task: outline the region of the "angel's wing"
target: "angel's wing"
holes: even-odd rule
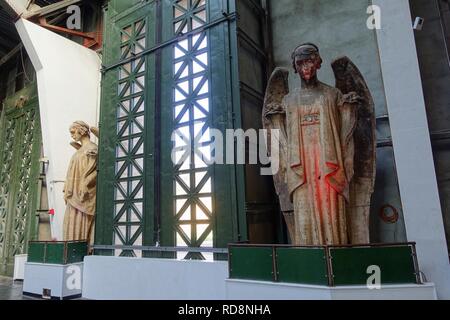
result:
[[[358,108],[356,128],[354,134],[354,145],[355,149],[354,164],[354,174],[350,189],[350,203],[349,207],[350,211],[349,215],[352,226],[352,243],[369,243],[368,224],[368,217],[370,209],[371,196],[374,190],[376,171],[376,128],[375,109],[373,99],[368,87],[361,73],[358,69],[348,57],[343,57],[336,60],[331,64],[336,78],[336,86],[343,94],[347,94],[351,92],[356,92],[361,99]]]
[[[334,61],[332,65],[336,78],[336,86],[344,94],[352,92],[356,92],[361,99],[360,105],[358,108],[358,115],[357,126],[355,130],[354,137],[355,149],[354,178],[369,178],[372,188],[375,182],[376,166],[376,124],[374,103],[372,96],[364,79],[357,67],[352,62],[347,56]]]
[[[289,71],[284,68],[276,68],[269,80],[264,101],[263,116],[263,125],[264,129],[268,130],[269,136],[269,142],[271,130],[276,129],[280,131],[279,139],[280,161],[280,168],[277,174],[273,177],[276,190],[279,197],[281,209],[285,217],[291,239],[294,234],[294,220],[292,214],[293,210],[293,206],[290,200],[289,194],[286,181],[287,155],[287,142],[286,119],[286,114],[282,103],[283,99],[289,92],[289,82],[288,84]],[[272,151],[268,145],[270,155]]]

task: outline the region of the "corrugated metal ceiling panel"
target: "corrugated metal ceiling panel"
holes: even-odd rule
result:
[[[6,10],[0,6],[0,60],[16,46],[19,44],[20,40],[17,32],[14,26],[12,17],[8,14]],[[34,3],[41,7],[45,7],[52,4],[57,3],[63,0],[35,0]]]

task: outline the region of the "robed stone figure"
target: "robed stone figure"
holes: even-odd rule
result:
[[[64,192],[64,197],[67,206],[64,218],[64,232],[63,230],[64,241],[86,241],[91,244],[93,237],[94,222],[96,203],[96,184],[97,178],[98,146],[90,140],[91,129],[87,124],[82,121],[75,121],[70,128],[70,133],[73,140],[71,144],[77,151],[72,157],[69,166],[65,183]],[[97,135],[97,130],[92,127],[92,132]]]
[[[292,243],[296,245],[337,245],[369,243],[369,222],[370,200],[374,185],[375,171],[375,123],[373,102],[368,89],[360,73],[348,58],[342,58],[333,62],[333,69],[336,75],[337,87],[332,87],[318,80],[317,73],[323,63],[318,46],[308,43],[296,48],[292,55],[292,61],[295,72],[299,74],[301,81],[301,87],[290,92],[288,82],[289,71],[280,68],[275,70],[270,80],[265,100],[263,120],[265,129],[280,129],[280,169],[274,180]]]

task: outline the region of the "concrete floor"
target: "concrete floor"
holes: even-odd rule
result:
[[[0,300],[32,300],[31,298],[25,297],[22,296],[22,289],[23,283],[18,281],[12,282],[14,281],[10,278],[2,277],[0,275]]]

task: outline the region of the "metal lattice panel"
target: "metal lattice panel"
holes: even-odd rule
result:
[[[9,248],[10,252],[8,256],[12,257],[16,255],[24,253],[26,244],[25,242],[27,229],[27,218],[32,204],[30,200],[31,192],[30,184],[32,184],[31,175],[33,156],[33,151],[35,135],[36,111],[32,109],[25,114],[24,119],[23,134],[20,142],[19,153],[21,156],[19,163],[18,174],[17,173],[19,186],[14,206],[14,213],[10,243]]]
[[[174,80],[173,105],[175,128],[174,138],[175,148],[175,173],[174,186],[175,190],[176,240],[176,245],[180,247],[213,247],[213,216],[212,179],[211,168],[208,164],[211,158],[210,113],[209,60],[208,36],[206,32],[200,32],[176,43],[173,49],[173,72]],[[174,33],[181,34],[194,31],[207,23],[206,0],[178,0],[173,3]],[[193,253],[179,253],[177,258],[192,259],[211,259],[212,255]]]
[[[118,72],[119,85],[118,89],[119,103],[117,107],[117,126],[116,169],[115,173],[116,177],[114,203],[114,241],[115,245],[141,246],[143,239],[143,216],[144,210],[143,206],[144,200],[144,149],[145,115],[145,97],[146,63],[145,56],[131,61],[121,66]],[[146,20],[142,19],[131,24],[121,30],[121,59],[128,59],[146,49]],[[142,256],[142,252],[117,250],[115,255],[124,256]]]
[[[25,106],[19,108],[15,106],[15,96],[6,100],[2,122],[0,126],[0,234],[0,274],[10,276],[12,275],[14,264],[14,256],[26,253],[28,241],[33,240],[37,231],[36,219],[39,167],[39,159],[41,143],[38,104],[35,95],[35,87],[26,87],[19,95],[31,97]]]
[[[188,259],[221,259],[225,256],[210,249],[222,248],[246,234],[245,215],[239,216],[244,209],[241,199],[236,199],[237,189],[243,187],[235,167],[210,164],[214,148],[212,140],[217,129],[222,132],[234,126],[231,119],[232,97],[229,92],[231,82],[228,29],[234,26],[234,15],[228,13],[227,2],[198,0],[170,0],[160,1],[137,2],[119,6],[114,2],[109,2],[106,17],[108,27],[105,36],[101,122],[102,135],[99,147],[99,184],[105,187],[99,195],[96,222],[96,255],[142,256],[140,250],[145,250],[143,256]],[[147,248],[158,247],[191,247],[176,255],[169,251]]]
[[[16,131],[14,130],[15,126],[15,121],[12,119],[6,121],[5,131],[4,142],[1,159],[2,161],[0,165],[0,257],[2,257],[5,246],[5,237],[7,224],[8,210],[8,202],[9,196],[12,170],[13,148]]]

